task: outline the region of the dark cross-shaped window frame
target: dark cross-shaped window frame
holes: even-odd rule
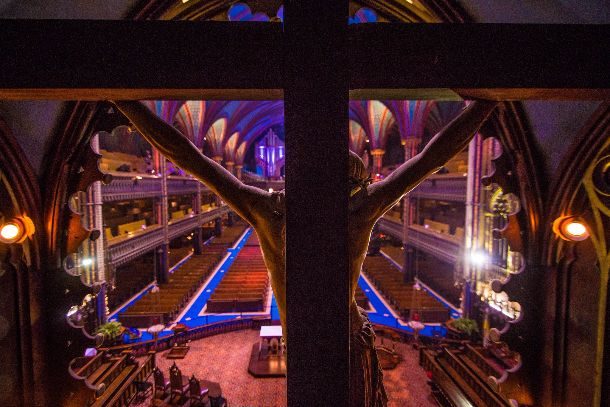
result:
[[[503,100],[544,99],[608,99],[610,87],[606,73],[609,51],[607,26],[562,25],[402,24],[347,25],[348,0],[325,1],[302,0],[285,2],[285,24],[151,21],[55,21],[0,20],[0,99],[57,99],[70,100],[139,99],[232,99],[236,100],[285,98],[287,221],[287,310],[290,341],[288,356],[288,405],[347,405],[349,396],[349,350],[347,204],[348,98],[395,99],[479,97]]]

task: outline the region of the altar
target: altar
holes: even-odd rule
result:
[[[283,335],[282,326],[278,325],[272,326],[262,326],[259,335],[259,341],[253,345],[248,369],[249,373],[256,377],[277,377],[286,375],[286,350]]]
[[[284,351],[284,345],[282,329],[281,324],[276,326],[262,326],[260,331],[259,352],[259,360],[263,354],[274,356],[283,355]]]

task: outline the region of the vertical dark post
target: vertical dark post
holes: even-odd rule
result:
[[[222,219],[221,217],[214,219],[214,235],[217,236],[221,236],[222,234]]]
[[[406,283],[413,283],[416,273],[416,266],[415,257],[417,254],[416,249],[408,244],[403,245],[404,251],[404,262],[402,272],[403,270],[403,281]]]
[[[156,278],[158,283],[167,283],[169,276],[169,262],[168,255],[169,245],[164,244],[155,249],[155,260]]]
[[[285,2],[285,58],[284,86],[286,142],[287,271],[288,387],[288,406],[319,404],[334,406],[347,406],[349,399],[349,295],[347,184],[348,154],[348,105],[347,24],[348,4],[346,0],[340,0],[324,3],[324,13],[319,13],[320,2],[311,0],[293,0]]]

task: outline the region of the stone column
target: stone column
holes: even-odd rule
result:
[[[234,167],[235,163],[232,161],[226,161],[225,164],[226,168],[230,173],[234,174]]]
[[[237,178],[241,180],[242,178],[243,165],[235,165],[234,169],[235,171],[235,175]]]
[[[373,157],[373,175],[380,174],[382,169],[382,159],[385,152],[385,150],[383,149],[375,149],[371,151],[371,153]]]

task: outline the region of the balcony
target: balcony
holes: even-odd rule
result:
[[[463,242],[462,240],[450,234],[445,233],[441,233],[437,231],[428,229],[420,225],[410,225],[407,233],[407,243],[444,261],[453,264],[457,261]]]
[[[167,183],[168,195],[177,195],[196,194],[198,190],[198,183],[201,187],[202,191],[208,189],[196,179],[190,177],[176,176],[167,176]]]
[[[107,202],[136,199],[148,198],[161,196],[161,178],[157,176],[148,174],[130,173],[109,171],[113,178],[111,183],[107,185],[102,184],[102,201]]]
[[[157,247],[165,242],[165,235],[164,228],[160,225],[153,225],[145,229],[130,233],[108,240],[109,261],[116,267],[126,263]],[[229,212],[229,207],[225,205],[221,207],[212,209],[199,215],[194,215],[175,220],[168,223],[168,239],[172,239],[179,236],[187,233],[192,230]]]
[[[459,252],[463,243],[461,239],[450,234],[440,232],[426,228],[420,225],[411,225],[408,229],[406,240],[407,243],[446,262],[453,263],[457,260]],[[403,225],[391,218],[386,217],[382,217],[377,224],[381,232],[389,235],[401,241],[406,241],[403,237]]]
[[[391,236],[396,239],[402,242],[403,240],[403,224],[399,222],[401,220],[385,215],[376,222],[380,232],[384,233]]]
[[[283,190],[285,187],[285,182],[282,180],[253,180],[251,181],[246,181],[246,184],[252,186],[265,190],[273,189],[275,191]]]
[[[447,174],[436,174],[429,177],[407,195],[411,198],[417,198],[438,200],[458,202],[465,202],[466,198],[467,181],[467,177],[465,173],[451,173]]]
[[[154,175],[139,173],[132,173],[109,171],[113,178],[112,182],[107,185],[102,185],[102,196],[103,202],[159,197],[161,196],[161,177]],[[195,179],[190,177],[174,176],[168,176],[167,181],[168,195],[175,195],[196,194],[198,189],[198,183],[202,192],[208,191],[208,188]]]
[[[154,225],[140,231],[128,233],[128,234],[111,239],[108,242],[109,262],[116,267],[129,262],[147,252],[164,243],[164,228],[160,225]]]

